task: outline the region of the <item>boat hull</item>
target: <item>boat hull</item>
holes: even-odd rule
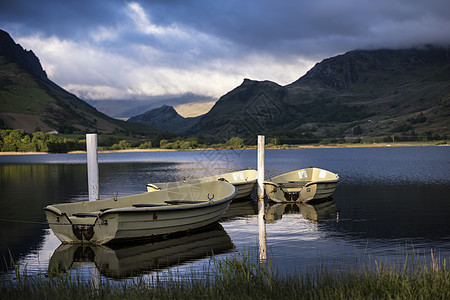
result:
[[[116,199],[110,199],[94,201],[51,205],[44,208],[49,225],[56,236],[64,243],[82,243],[103,244],[114,241],[134,239],[146,239],[185,231],[189,231],[207,226],[216,222],[223,216],[236,193],[236,188],[231,184],[224,182],[213,182],[195,185],[169,189],[162,191],[129,196]]]
[[[269,200],[276,202],[308,202],[313,200],[324,199],[331,197],[335,190],[340,177],[336,174],[319,168],[309,168],[283,174],[273,178],[269,181],[264,182],[265,192]]]
[[[237,194],[235,198],[236,199],[242,199],[250,197],[255,187],[256,181],[256,179],[252,181],[251,182],[238,184],[236,182],[235,184],[231,183],[237,188]]]

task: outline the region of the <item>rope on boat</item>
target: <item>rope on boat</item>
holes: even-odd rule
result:
[[[73,225],[69,223],[49,222],[43,221],[45,222],[34,221],[18,220],[10,219],[6,219],[0,218],[0,222],[20,223],[28,224],[47,225],[64,225],[71,226]]]
[[[6,219],[0,218],[0,222],[9,222],[18,223],[35,224],[46,225],[50,223],[46,222],[30,221],[22,220]]]

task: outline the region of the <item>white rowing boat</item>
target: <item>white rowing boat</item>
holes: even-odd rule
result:
[[[312,167],[287,173],[274,177],[270,180],[264,182],[265,193],[269,199],[275,202],[307,202],[313,200],[328,198],[332,196],[336,188],[339,179],[338,175],[329,171]]]
[[[194,230],[217,222],[224,214],[228,208],[231,201],[237,194],[236,188],[228,182],[216,180],[189,185],[184,185],[159,191],[102,200],[49,205],[44,208],[49,225],[56,236],[64,243],[84,243],[103,244],[113,241],[128,239],[147,238],[171,234],[177,232]]]

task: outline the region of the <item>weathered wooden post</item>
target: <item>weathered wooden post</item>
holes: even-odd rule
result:
[[[99,177],[98,164],[97,141],[97,134],[86,134],[87,165],[88,177],[88,185],[89,201],[99,200]],[[91,266],[90,275],[91,273],[91,283],[94,290],[98,290],[100,285],[100,273],[95,264]]]
[[[257,164],[258,162],[258,181],[257,179],[258,187],[257,193],[258,195],[258,217],[259,239],[259,248],[260,260],[264,260],[267,258],[266,251],[266,235],[264,203],[264,184],[263,186],[264,178],[264,164],[265,166],[264,160],[265,160],[264,156],[265,136],[261,135],[258,135]]]
[[[98,165],[97,142],[97,134],[86,134],[87,159],[88,181],[88,185],[89,201],[99,200],[99,176]]]

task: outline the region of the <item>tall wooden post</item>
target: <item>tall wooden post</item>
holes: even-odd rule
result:
[[[265,166],[264,160],[265,160],[264,156],[265,136],[261,135],[258,135],[257,161],[258,165],[258,181],[257,179],[258,187],[258,192],[257,190],[258,198],[258,217],[259,239],[259,248],[260,260],[264,260],[267,258],[266,249],[266,235],[264,203],[264,184],[263,186],[264,178],[264,164]]]
[[[88,181],[88,185],[89,201],[99,200],[99,176],[98,165],[97,142],[97,134],[86,134],[87,158]]]

